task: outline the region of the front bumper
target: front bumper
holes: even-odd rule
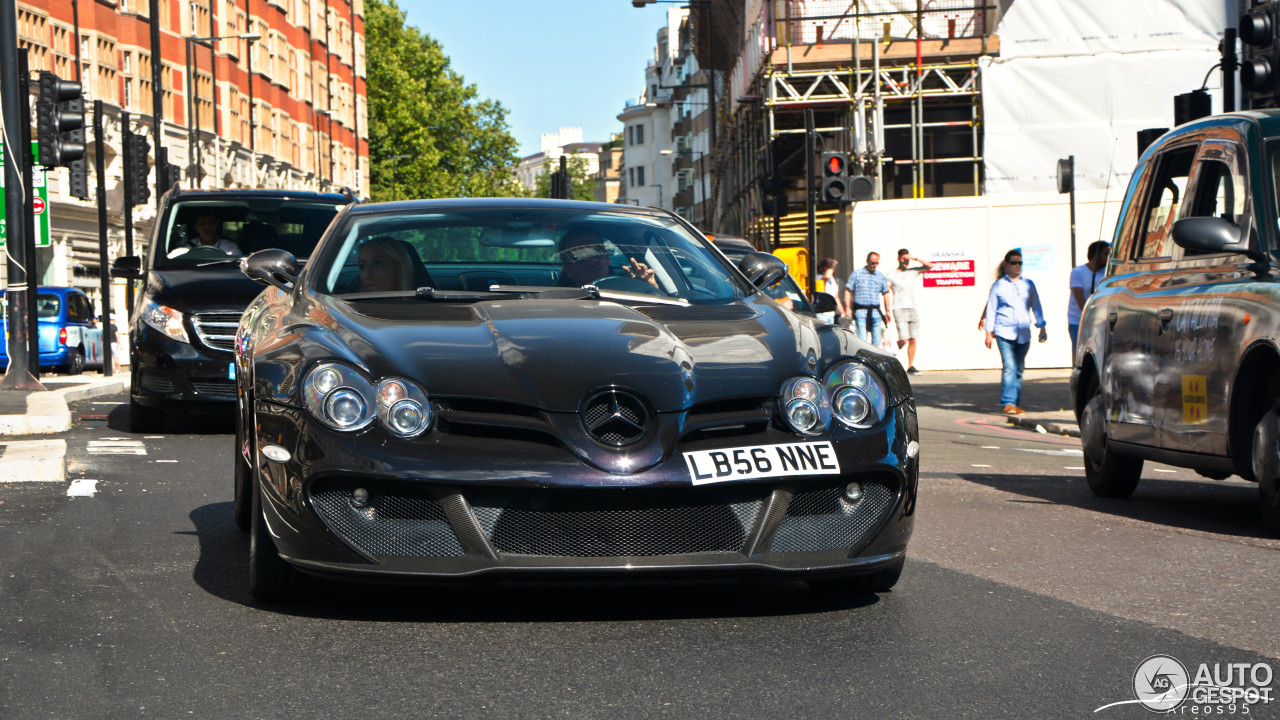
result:
[[[130,335],[132,365],[131,370],[131,400],[145,407],[176,409],[190,409],[194,407],[230,408],[236,397],[236,384],[230,373],[234,357],[233,353],[175,340],[140,322]]]
[[[868,572],[901,560],[913,528],[919,462],[907,449],[918,436],[914,409],[909,402],[898,405],[877,428],[832,441],[842,470],[839,475],[798,476],[692,486],[682,451],[795,442],[796,436],[771,428],[748,436],[685,443],[655,467],[629,475],[612,474],[587,465],[561,447],[524,438],[500,440],[432,432],[412,442],[396,442],[379,433],[336,434],[309,422],[303,410],[257,403],[258,444],[269,442],[289,450],[291,458],[282,464],[258,456],[266,520],[282,557],[311,574],[377,580],[436,581],[453,579],[604,576],[729,575],[835,575]],[[862,496],[853,501],[845,495],[850,482],[859,482]],[[369,494],[366,505],[353,501],[357,488]]]

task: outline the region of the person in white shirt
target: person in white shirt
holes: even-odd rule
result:
[[[919,319],[914,291],[921,286],[921,273],[931,268],[932,263],[911,255],[908,249],[904,248],[898,251],[898,268],[886,273],[892,287],[893,309],[898,335],[897,348],[907,347],[908,374],[920,374],[914,365],[919,329]],[[911,267],[913,261],[920,264]]]
[[[818,318],[829,323],[835,323],[838,317],[849,316],[840,298],[840,292],[841,282],[835,277],[834,271],[838,263],[834,258],[825,257],[818,264],[817,269],[819,274],[816,280],[816,290],[831,295],[835,300],[836,310],[831,312],[818,314]]]
[[[1099,240],[1090,244],[1086,250],[1087,262],[1073,268],[1070,274],[1070,296],[1067,316],[1069,333],[1072,345],[1072,357],[1074,362],[1077,344],[1081,314],[1084,306],[1106,274],[1105,269],[1109,256],[1110,246],[1107,242]]]

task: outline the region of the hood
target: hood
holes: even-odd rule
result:
[[[607,300],[503,300],[469,304],[410,302],[349,302],[328,296],[318,296],[315,301],[329,312],[309,315],[333,318],[327,324],[375,377],[398,375],[420,382],[432,396],[499,400],[527,405],[551,412],[576,412],[587,395],[604,387],[626,387],[647,398],[657,412],[674,412],[717,399],[774,395],[785,378],[821,367],[819,340],[812,324],[759,297],[716,306],[627,305]]]
[[[160,304],[186,313],[217,312],[221,311],[241,313],[265,288],[246,277],[235,264],[216,267],[152,270],[148,274],[144,291],[149,298]]]

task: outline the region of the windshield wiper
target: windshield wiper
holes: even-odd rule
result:
[[[197,263],[195,267],[203,267],[216,266],[228,264],[239,264],[242,258],[238,257],[222,259],[201,263]]]

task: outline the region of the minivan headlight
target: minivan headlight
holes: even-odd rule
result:
[[[141,310],[141,319],[147,325],[169,337],[184,343],[190,343],[183,321],[183,313],[173,309],[147,300]]]

